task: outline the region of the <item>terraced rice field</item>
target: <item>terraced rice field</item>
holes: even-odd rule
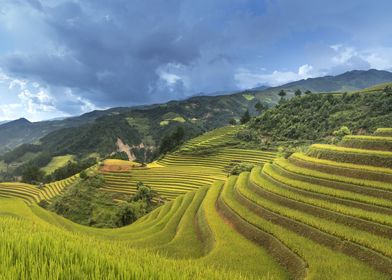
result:
[[[37,203],[42,200],[46,200],[50,201],[54,197],[58,195],[63,191],[65,187],[70,185],[76,182],[80,175],[75,175],[71,177],[60,181],[59,181],[43,185],[41,188],[37,186],[28,184],[20,183],[0,183],[0,197],[16,197],[21,199],[30,204],[33,203]]]
[[[118,229],[97,229],[77,225],[39,207],[34,202],[28,205],[17,199],[0,199],[0,238],[7,246],[0,245],[0,271],[5,271],[10,279],[23,278],[24,273],[33,271],[31,279],[52,278],[69,279],[69,274],[76,278],[93,279],[305,279],[392,279],[392,168],[381,166],[380,160],[390,161],[384,150],[345,147],[347,143],[342,146],[314,145],[307,154],[296,153],[287,159],[280,158],[256,167],[252,171],[214,181],[210,187],[200,186],[168,202],[129,226]],[[165,167],[149,168],[162,170],[175,167],[174,160]],[[11,256],[16,256],[20,269],[11,269],[15,259]],[[189,163],[189,171],[199,169]],[[344,160],[348,148],[350,160]],[[364,163],[363,155],[371,158]],[[15,254],[9,254],[10,247]],[[199,177],[206,172],[200,171]]]
[[[173,199],[180,195],[197,189],[204,186],[208,186],[217,179],[224,180],[227,176],[229,166],[234,163],[239,162],[251,163],[257,165],[261,165],[275,158],[276,153],[269,151],[246,150],[242,149],[225,147],[229,142],[232,143],[234,136],[238,131],[238,127],[224,127],[207,133],[184,144],[178,152],[167,155],[162,159],[145,167],[136,167],[125,170],[121,166],[128,163],[124,162],[110,160],[105,162],[101,172],[105,176],[106,187],[101,190],[106,191],[133,194],[136,190],[136,186],[138,182],[142,182],[158,192],[161,197],[167,200]],[[216,147],[216,152],[205,155],[194,154],[190,153],[196,147],[202,147]]]
[[[241,130],[241,126],[227,126],[225,127],[219,128],[208,132],[198,137],[192,139],[187,142],[180,148],[180,152],[183,153],[191,152],[198,148],[212,148],[216,147],[227,146],[231,144],[238,144],[238,139],[234,136]]]

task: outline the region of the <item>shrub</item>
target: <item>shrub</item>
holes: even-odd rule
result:
[[[233,164],[230,170],[230,175],[238,175],[242,173],[243,172],[248,172],[252,170],[255,166],[254,164],[244,163],[237,163]]]
[[[337,140],[341,141],[342,140],[344,136],[349,135],[351,135],[351,133],[350,129],[346,126],[342,126],[339,130],[335,130],[333,133],[333,134],[337,139]]]

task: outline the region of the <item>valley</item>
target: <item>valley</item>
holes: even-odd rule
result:
[[[391,19],[392,1],[380,1],[200,0],[99,1],[91,0],[0,0],[0,280],[392,280],[392,42]]]
[[[276,158],[276,153],[251,151],[231,147],[233,140],[229,136],[236,127],[228,127],[213,131],[184,144],[180,150],[144,167],[135,166],[121,169],[122,161],[109,160],[100,168],[89,172],[103,172],[107,186],[100,191],[134,192],[134,182],[142,181],[158,192],[167,202],[131,225],[117,229],[100,229],[81,226],[39,207],[36,203],[41,200],[50,200],[75,181],[79,176],[44,186],[41,190],[29,185],[0,183],[1,195],[0,213],[2,240],[11,245],[15,242],[11,237],[14,232],[29,231],[35,237],[31,248],[21,261],[29,268],[28,259],[35,255],[35,262],[40,264],[39,250],[52,260],[52,267],[41,266],[36,277],[55,274],[65,275],[64,264],[73,271],[76,265],[85,273],[144,279],[149,279],[152,275],[182,279],[210,277],[214,279],[303,279],[311,275],[317,279],[390,279],[392,263],[391,240],[392,228],[391,213],[392,203],[392,171],[387,162],[392,158],[391,129],[381,128],[369,136],[346,136],[339,145],[312,145],[307,153],[297,152],[286,158]],[[253,168],[238,175],[228,175],[224,171],[232,160],[255,164]],[[219,147],[220,151],[211,155],[192,155],[199,147]],[[21,250],[28,240],[27,236],[19,233],[19,245],[13,250]],[[65,242],[70,253],[60,258],[57,252]],[[81,267],[70,258],[84,260]],[[9,260],[3,251],[3,259]],[[379,147],[380,137],[384,144]],[[145,267],[146,262],[154,265]],[[8,275],[18,275],[8,271]],[[97,250],[105,252],[99,255]],[[7,261],[1,265],[7,267]]]

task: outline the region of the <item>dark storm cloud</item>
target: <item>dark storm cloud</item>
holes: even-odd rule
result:
[[[116,103],[120,102],[137,103],[149,102],[159,98],[157,90],[157,83],[159,77],[156,71],[158,67],[169,63],[183,65],[190,65],[200,56],[200,47],[214,35],[204,25],[196,23],[188,27],[182,23],[180,17],[181,1],[84,1],[78,2],[64,2],[54,6],[44,6],[41,16],[50,28],[48,36],[56,49],[48,52],[44,50],[30,53],[13,53],[2,59],[2,65],[10,72],[24,76],[32,76],[50,84],[77,88],[88,98],[100,103]]]
[[[358,68],[365,69],[382,60],[378,54],[349,51],[347,46],[332,50],[330,45],[338,43],[365,49],[375,46],[383,39],[384,47],[390,47],[385,40],[392,35],[388,25],[390,1],[381,1],[375,6],[364,0],[336,1],[290,1],[286,0],[268,1],[236,0],[49,0],[0,0],[1,8],[0,19],[4,26],[0,26],[0,37],[7,41],[0,45],[0,69],[12,77],[23,78],[46,85],[55,99],[62,100],[65,89],[71,98],[55,105],[59,110],[73,113],[80,104],[91,108],[91,103],[99,107],[140,104],[186,97],[199,92],[209,92],[234,89],[263,83],[306,77],[310,71],[331,73]],[[314,46],[321,46],[314,51],[309,42]],[[79,98],[76,102],[71,103],[72,97]],[[261,68],[266,68],[269,73],[263,73]],[[326,57],[322,62],[318,57]]]

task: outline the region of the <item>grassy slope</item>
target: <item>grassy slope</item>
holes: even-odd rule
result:
[[[57,156],[52,158],[48,165],[40,169],[46,173],[44,174],[50,174],[55,171],[55,170],[64,166],[69,162],[67,161],[71,161],[75,158],[74,157],[73,155],[66,155],[62,156]]]
[[[193,261],[175,261],[169,260],[148,251],[133,249],[123,243],[103,241],[91,236],[72,233],[51,225],[39,219],[22,203],[15,200],[2,200],[0,205],[0,237],[2,241],[0,248],[0,255],[2,259],[0,266],[0,276],[4,279],[15,279],[28,277],[30,279],[52,279],[56,278],[67,279],[188,279],[243,279],[240,275],[233,272],[229,273],[222,270],[205,266]],[[18,264],[13,266],[15,256],[17,256]],[[20,215],[23,219],[14,218]],[[10,254],[10,249],[15,254]]]
[[[34,201],[28,206],[14,199],[0,199],[0,236],[7,246],[0,246],[0,255],[4,260],[0,265],[6,276],[16,278],[21,277],[22,269],[9,269],[12,263],[9,252],[11,247],[20,264],[25,267],[33,279],[53,277],[56,273],[66,279],[69,271],[76,270],[76,275],[89,275],[92,279],[104,277],[138,279],[159,277],[165,279],[242,279],[303,279],[305,275],[309,279],[389,279],[392,274],[392,189],[385,187],[392,169],[384,167],[375,167],[361,161],[362,154],[379,159],[377,166],[383,165],[383,159],[377,156],[381,153],[389,160],[391,153],[370,149],[350,149],[352,162],[346,164],[341,156],[320,160],[310,151],[306,156],[294,154],[307,164],[300,164],[298,160],[282,159],[254,168],[251,172],[227,178],[225,182],[218,180],[210,187],[200,186],[196,192],[188,192],[159,208],[127,227],[116,229],[96,229],[75,224],[37,206]],[[187,143],[180,152],[170,155],[147,168],[137,167],[132,168],[128,179],[121,181],[125,172],[111,172],[125,188],[129,188],[125,181],[143,179],[169,186],[168,191],[179,189],[183,178],[192,185],[204,180],[210,170],[223,172],[226,163],[233,159],[260,160],[258,152],[226,147],[222,144],[230,142],[230,137],[214,132]],[[197,152],[209,146],[219,147],[220,153],[201,155]],[[318,165],[338,166],[353,177],[344,177],[335,171]],[[28,185],[19,185],[21,191],[38,193],[37,197],[41,196],[40,191]],[[346,148],[330,145],[327,151],[337,154]],[[110,160],[112,164],[129,168],[132,164]],[[368,172],[376,173],[371,179],[365,176]],[[157,172],[154,180],[151,171]],[[14,219],[22,216],[23,222]],[[46,265],[49,258],[52,268]],[[270,153],[268,163],[274,154]],[[11,187],[16,185],[2,184]]]

